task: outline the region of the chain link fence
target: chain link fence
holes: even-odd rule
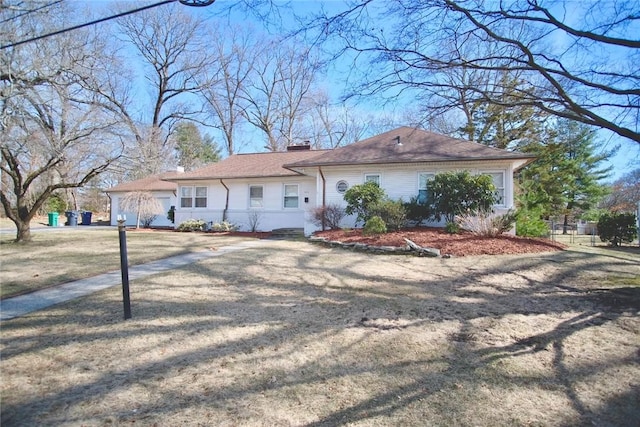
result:
[[[567,244],[574,244],[587,246],[608,245],[600,240],[597,228],[597,222],[593,221],[580,221],[568,222],[565,230],[564,220],[552,220],[547,221],[550,230],[548,238],[552,241]],[[624,246],[640,246],[638,238],[634,242],[622,244]]]
[[[586,221],[568,222],[565,229],[564,221],[549,220],[548,223],[550,231],[549,236],[550,240],[562,243],[596,246],[598,244],[602,243],[597,233],[597,222]]]

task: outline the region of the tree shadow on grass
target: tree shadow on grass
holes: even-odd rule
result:
[[[461,266],[449,267],[443,261],[377,257],[369,270],[364,266],[371,256],[330,249],[311,250],[302,243],[298,250],[288,251],[284,260],[265,249],[250,249],[195,264],[173,272],[174,282],[161,275],[133,282],[134,320],[121,323],[118,293],[111,290],[3,324],[2,361],[20,363],[23,357],[65,350],[71,346],[104,342],[99,348],[110,353],[104,361],[87,362],[91,375],[80,383],[67,385],[41,396],[25,397],[16,403],[3,402],[2,425],[25,425],[87,422],[89,415],[66,409],[114,399],[113,395],[142,386],[153,398],[124,405],[116,399],[111,413],[98,412],[99,420],[154,422],[191,408],[206,407],[229,418],[218,420],[248,425],[269,414],[245,407],[247,401],[271,399],[291,415],[291,419],[263,418],[263,422],[315,425],[337,425],[361,422],[409,423],[425,412],[437,416],[433,423],[464,423],[473,411],[484,380],[496,388],[552,385],[565,395],[577,415],[568,414],[566,424],[597,420],[617,426],[640,415],[632,404],[639,390],[632,387],[602,403],[600,411],[586,405],[574,385],[603,366],[587,363],[579,369],[567,363],[567,339],[582,331],[616,322],[619,318],[637,313],[636,295],[612,305],[608,291],[587,292],[574,283],[580,269],[626,269],[630,265],[620,260],[586,259],[576,254],[502,258],[500,266],[482,267],[469,260]],[[493,334],[478,325],[515,316],[563,316],[552,330],[515,338],[509,344],[485,345],[472,340]],[[552,352],[552,373],[545,377],[510,376],[495,368],[495,362],[544,352]],[[362,377],[375,377],[370,390],[354,390],[359,397],[349,400],[347,386],[361,384]],[[236,380],[223,386],[196,378],[213,378],[217,375],[229,375]],[[547,275],[532,274],[552,259],[560,260]],[[612,368],[633,366],[635,359],[609,360]],[[340,404],[321,396],[339,387]],[[129,343],[120,354],[110,348],[110,342]],[[503,277],[519,286],[502,283],[490,284],[489,277]],[[505,421],[505,417],[478,421],[479,425]],[[482,377],[482,370],[495,370],[495,379]],[[179,388],[189,383],[182,376],[194,376],[193,387]],[[158,386],[168,380],[176,382],[176,387]],[[406,346],[415,339],[418,349]],[[435,333],[420,336],[431,327]],[[298,407],[292,394],[304,404]],[[435,401],[438,410],[427,409]],[[316,353],[303,350],[315,346]],[[235,373],[234,364],[244,370]],[[295,419],[296,411],[306,414]]]

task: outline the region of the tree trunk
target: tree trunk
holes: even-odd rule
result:
[[[563,234],[568,234],[568,214],[566,214],[564,215],[563,230]]]
[[[16,243],[29,242],[31,241],[30,221],[23,221],[19,219],[14,221],[17,229],[16,239],[15,240]]]

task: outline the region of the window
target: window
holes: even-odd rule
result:
[[[380,186],[380,174],[365,174],[364,181],[367,182],[374,182]]]
[[[336,190],[339,194],[343,194],[347,191],[348,187],[348,183],[344,180],[341,180],[336,183]]]
[[[249,186],[250,200],[250,208],[263,208],[263,186]]]
[[[298,208],[298,185],[284,185],[284,208]]]
[[[436,175],[433,173],[420,173],[419,176],[418,200],[418,203],[423,205],[426,203],[428,194],[428,180],[433,179]]]
[[[193,207],[192,201],[193,187],[181,187],[181,199],[180,206],[183,208],[189,208]]]
[[[195,207],[198,208],[206,208],[207,206],[207,187],[195,187]]]
[[[180,206],[183,208],[190,208],[194,207],[199,208],[207,208],[207,187],[181,187],[180,194],[181,195],[180,202]]]
[[[505,193],[505,187],[504,172],[491,172],[486,175],[490,175],[496,188],[496,205],[504,205],[505,203],[504,197]]]

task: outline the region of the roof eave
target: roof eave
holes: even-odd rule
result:
[[[460,157],[441,159],[428,159],[410,160],[400,159],[396,160],[380,159],[366,161],[348,162],[325,162],[303,163],[297,163],[285,165],[283,167],[292,170],[292,168],[317,167],[320,166],[344,166],[367,165],[414,163],[436,163],[459,162],[500,161],[504,161],[525,160],[527,164],[536,159],[536,156],[517,155],[519,156],[508,157],[500,156],[478,157]]]
[[[224,175],[218,176],[196,177],[183,177],[171,179],[167,179],[165,180],[171,182],[192,181],[203,181],[223,179],[244,179],[267,178],[272,178],[295,177],[305,175],[296,171],[286,168],[291,171],[295,174],[282,174],[260,175],[252,175],[234,176]]]

